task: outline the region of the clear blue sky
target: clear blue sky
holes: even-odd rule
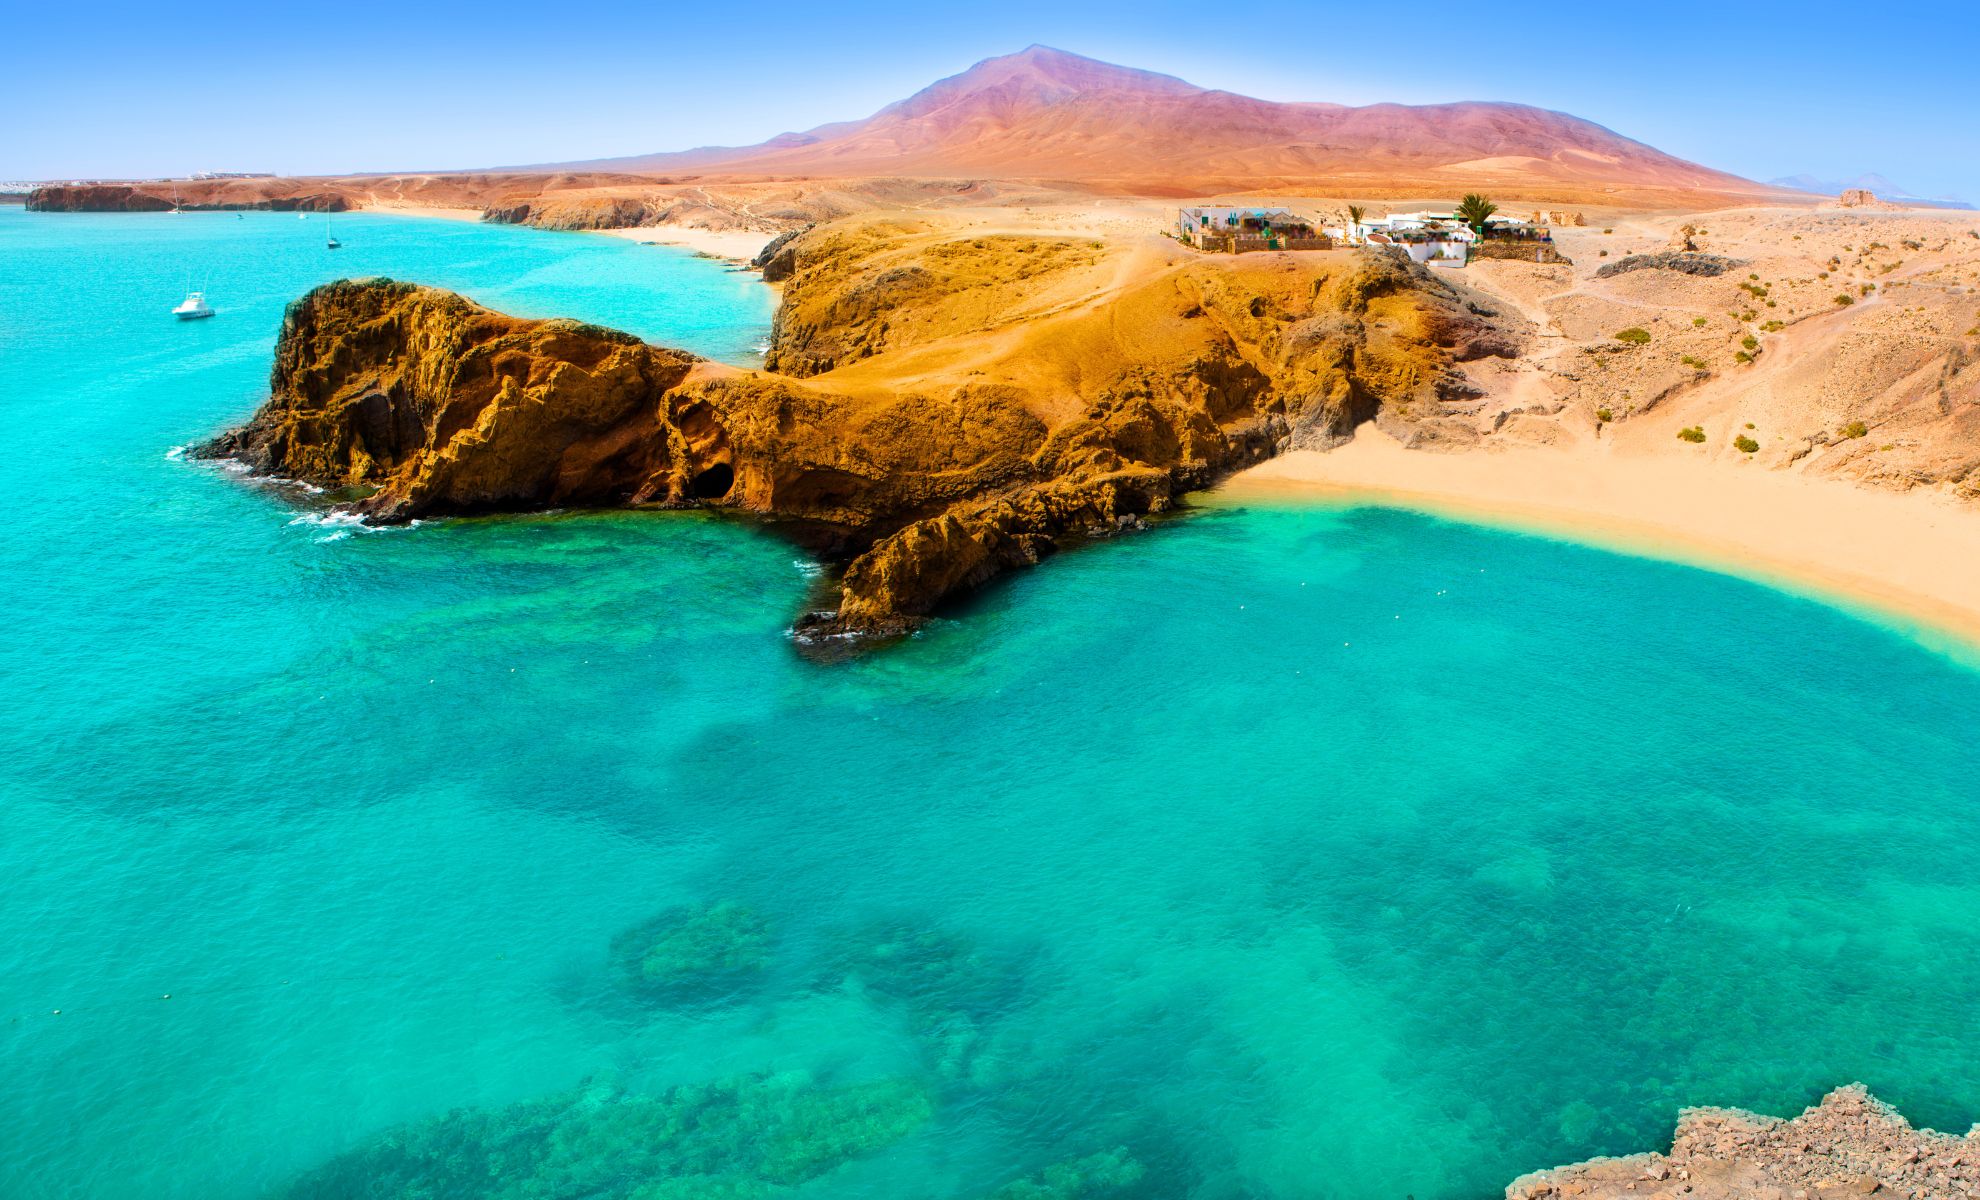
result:
[[[1240,4],[1073,4],[1017,0],[967,5],[682,3],[619,6],[357,0],[341,4],[39,0],[15,6],[0,28],[0,69],[7,109],[0,121],[0,179],[179,174],[205,169],[314,173],[491,166],[736,143],[868,113],[976,60],[1037,42],[1264,98],[1344,101],[1512,100],[1572,112],[1684,157],[1758,179],[1807,172],[1826,178],[1876,171],[1923,194],[1955,193],[1980,202],[1980,99],[1976,99],[1973,1],[1766,4],[1486,5],[1414,9],[1365,4],[1268,5],[1267,12],[1303,14],[1294,27],[1253,37]],[[1476,10],[1479,49],[1446,54],[1435,47]],[[1568,14],[1561,20],[1519,17],[1527,10]],[[1219,13],[1232,16],[1231,33],[1216,33]]]

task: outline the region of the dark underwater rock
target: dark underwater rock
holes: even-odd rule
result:
[[[633,990],[649,997],[730,991],[764,969],[769,961],[772,938],[767,920],[740,903],[724,902],[705,907],[687,906],[671,908],[615,936],[609,954],[624,982]]]
[[[421,1122],[395,1127],[310,1171],[280,1194],[288,1200],[750,1200],[823,1176],[846,1162],[880,1151],[926,1125],[934,1110],[927,1094],[908,1081],[883,1080],[838,1087],[823,1086],[801,1073],[747,1076],[642,1095],[606,1085],[581,1086],[546,1098],[503,1107],[458,1110]]]

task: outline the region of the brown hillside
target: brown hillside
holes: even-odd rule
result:
[[[1196,87],[1181,80],[1035,45],[1022,53],[986,60],[866,119],[784,136],[755,147],[717,148],[573,164],[591,170],[703,172],[728,176],[865,177],[883,175],[1059,179],[1124,193],[1280,188],[1323,182],[1329,192],[1438,194],[1480,186],[1578,202],[1618,194],[1767,195],[1774,189],[1678,159],[1571,115],[1514,104],[1474,102],[1422,106],[1279,103]]]

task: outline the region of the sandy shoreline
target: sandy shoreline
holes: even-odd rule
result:
[[[752,230],[713,230],[679,225],[660,225],[582,231],[639,242],[684,247],[706,256],[741,263],[749,263],[777,234]],[[431,206],[382,198],[365,201],[362,210],[397,215],[477,222],[483,219],[483,211],[476,208]]]
[[[1209,503],[1296,499],[1367,500],[1558,536],[1753,578],[1883,618],[1934,649],[1980,664],[1980,512],[1933,495],[1884,492],[1843,482],[1670,458],[1542,449],[1453,454],[1412,451],[1367,426],[1353,442],[1329,452],[1294,452],[1245,471],[1206,498]]]
[[[707,256],[736,262],[749,263],[777,234],[753,230],[713,230],[677,225],[658,225],[597,230],[592,232],[633,241],[683,247]]]
[[[483,212],[480,208],[424,205],[389,199],[372,199],[364,202],[360,211],[380,212],[404,216],[427,217],[460,221],[479,222],[483,219]]]

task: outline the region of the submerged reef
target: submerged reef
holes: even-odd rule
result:
[[[309,1172],[283,1193],[287,1200],[707,1200],[755,1198],[823,1176],[839,1166],[894,1144],[924,1126],[934,1113],[930,1096],[909,1081],[885,1080],[829,1088],[802,1074],[757,1075],[679,1087],[651,1096],[602,1085],[586,1085],[544,1099],[498,1108],[460,1110],[426,1121],[393,1129]]]
[[[732,990],[768,965],[772,940],[768,921],[747,907],[737,902],[720,902],[706,907],[684,906],[669,909],[616,935],[611,943],[610,956],[626,985],[642,995],[662,997]]]
[[[906,632],[950,599],[1073,541],[1134,529],[1185,493],[1291,445],[1329,445],[1372,416],[1401,413],[1428,429],[1445,399],[1472,395],[1459,363],[1516,352],[1516,340],[1422,268],[1381,254],[1354,252],[1217,259],[1173,249],[1131,270],[1101,243],[1042,236],[959,237],[882,222],[812,229],[778,246],[776,259],[789,273],[764,372],[723,366],[592,325],[504,317],[447,292],[384,280],[344,281],[319,287],[289,306],[278,340],[269,400],[249,422],[197,451],[352,496],[348,508],[370,522],[569,506],[728,507],[785,519],[841,567],[832,609],[799,618],[800,638]]]
[[[990,1027],[1021,1003],[1027,985],[1025,961],[1016,952],[988,950],[966,935],[901,921],[863,926],[846,932],[841,945],[828,956],[817,977],[821,987],[851,987],[875,1004],[895,1013],[924,1049],[932,1073],[946,1084],[983,1085],[1014,1068],[985,1060],[990,1052]]]
[[[1147,1171],[1123,1146],[1110,1150],[1052,1164],[1036,1175],[1012,1182],[996,1192],[992,1200],[1093,1200],[1118,1195],[1142,1181]]]

